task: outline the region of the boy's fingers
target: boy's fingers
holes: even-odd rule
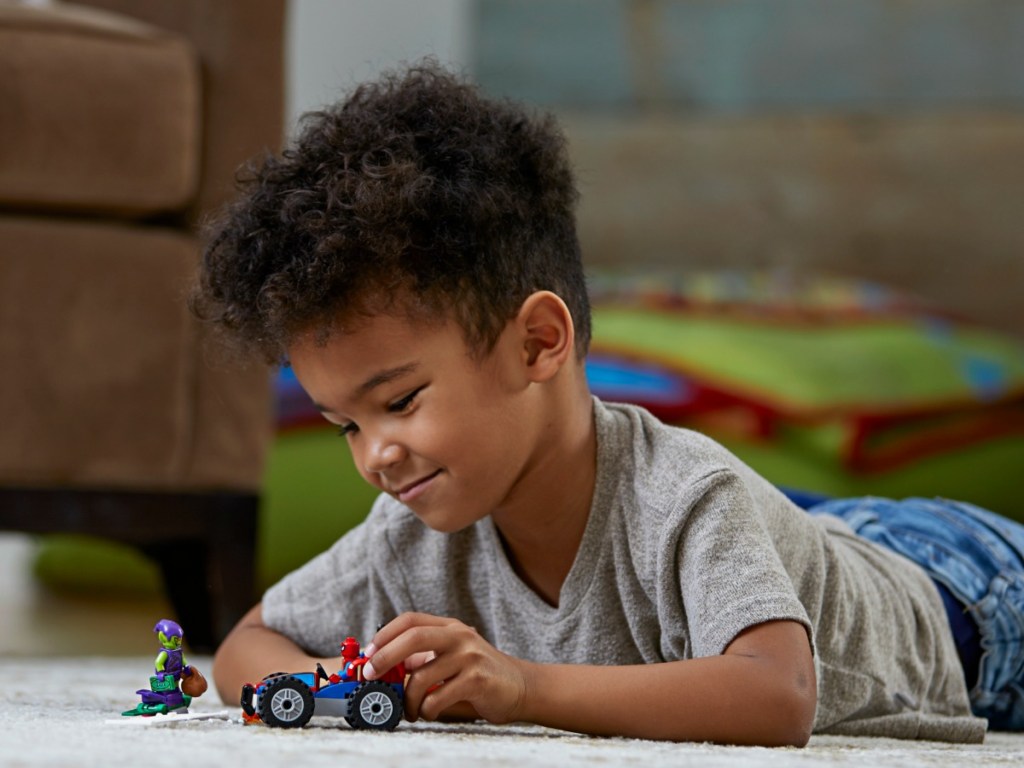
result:
[[[407,690],[411,690],[413,695],[420,694],[425,697],[434,688],[443,684],[457,676],[460,670],[458,659],[453,659],[449,656],[439,656],[425,664],[411,674],[408,683]]]
[[[433,721],[450,706],[461,699],[458,694],[462,686],[458,685],[458,669],[456,664],[447,664],[442,662],[443,656],[428,663],[411,676],[405,690],[406,696],[406,709],[412,721],[422,716]]]
[[[414,654],[404,660],[404,666],[408,672],[412,672],[418,669],[435,658],[436,658],[436,654],[432,651]]]
[[[433,652],[440,656],[445,650],[453,645],[452,633],[448,625],[431,625],[429,626],[412,626],[390,641],[378,646],[364,670],[368,679],[374,679],[404,660],[417,654]]]
[[[439,626],[454,620],[423,613],[408,612],[402,614],[379,629],[372,639],[368,647],[373,649],[373,653],[368,653],[371,657],[378,650],[406,631],[416,626]]]
[[[449,682],[440,682],[433,685],[421,696],[417,696],[412,699],[415,704],[415,716],[410,712],[410,720],[421,718],[432,721],[437,720],[442,714],[452,706],[465,698],[459,694],[459,687],[454,680]]]

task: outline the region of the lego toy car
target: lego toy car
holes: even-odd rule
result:
[[[404,666],[399,664],[378,680],[368,681],[363,678],[363,667],[367,660],[354,638],[349,637],[341,644],[343,665],[337,674],[328,675],[321,664],[317,664],[316,671],[307,673],[275,673],[264,678],[260,683],[244,684],[240,698],[245,723],[261,722],[271,727],[296,728],[306,725],[313,716],[343,717],[355,729],[394,730],[403,716],[405,671]]]

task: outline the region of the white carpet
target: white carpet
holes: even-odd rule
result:
[[[530,726],[447,725],[402,723],[394,733],[354,732],[341,721],[314,719],[306,729],[289,731],[242,725],[237,704],[222,705],[212,690],[193,704],[192,712],[228,712],[230,720],[191,720],[145,725],[118,714],[139,702],[134,690],[147,686],[152,657],[122,658],[0,659],[0,766],[138,766],[142,768],[214,766],[288,766],[298,768],[357,766],[416,768],[453,768],[465,765],[565,768],[576,765],[614,766],[634,763],[653,767],[692,766],[768,768],[775,766],[958,766],[1024,766],[1024,735],[990,734],[983,745],[955,746],[937,743],[815,736],[807,748],[776,750],[584,737]],[[193,658],[194,664],[209,673],[210,659]]]

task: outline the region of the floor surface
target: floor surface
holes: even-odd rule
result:
[[[30,575],[34,547],[32,537],[0,533],[0,657],[114,655],[149,654],[153,646],[152,626],[160,619],[171,616],[168,603],[161,598],[129,599],[84,595],[60,595],[40,586]]]

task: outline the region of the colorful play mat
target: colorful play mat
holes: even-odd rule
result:
[[[1020,474],[1024,466],[1024,344],[934,309],[883,287],[851,279],[798,277],[785,272],[720,272],[684,276],[646,272],[591,275],[594,337],[586,372],[593,392],[607,401],[639,402],[665,421],[703,431],[719,440],[777,485],[823,495],[941,496],[964,499],[1022,520]],[[260,534],[260,580],[265,586],[308,559],[363,518],[376,495],[357,475],[336,430],[324,424],[287,368],[277,373],[278,434],[270,458]],[[140,556],[100,543],[55,536],[41,551],[36,568],[46,581],[96,590],[100,582],[156,589],[156,574]]]

